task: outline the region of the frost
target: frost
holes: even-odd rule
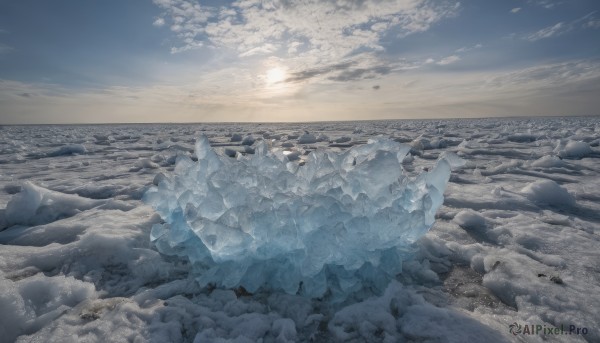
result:
[[[393,277],[401,271],[401,261],[411,256],[411,244],[425,234],[433,223],[436,211],[443,201],[443,193],[450,174],[450,164],[442,158],[431,171],[411,180],[403,174],[402,161],[411,147],[386,139],[371,140],[367,144],[339,153],[317,150],[308,155],[304,166],[289,162],[282,150],[268,150],[264,142],[258,143],[255,155],[235,159],[219,156],[212,150],[206,137],[201,137],[196,144],[197,163],[186,157],[179,158],[173,175],[167,176],[145,194],[144,200],[155,208],[166,223],[153,226],[151,239],[162,254],[186,256],[194,266],[193,271],[201,285],[214,284],[224,287],[242,287],[251,292],[264,288],[321,298],[329,291],[332,299],[341,300],[365,287],[381,292]]]

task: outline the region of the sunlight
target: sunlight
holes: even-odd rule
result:
[[[272,85],[284,81],[286,77],[286,72],[282,68],[276,67],[268,70],[266,76],[266,80],[268,85]]]
[[[262,98],[271,98],[289,95],[290,94],[297,90],[298,84],[288,82],[289,75],[287,67],[272,63],[267,63],[261,77],[264,83],[263,87],[259,92],[258,96]]]

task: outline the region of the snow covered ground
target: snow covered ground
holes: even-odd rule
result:
[[[0,342],[293,342],[297,341],[398,342],[547,342],[600,342],[600,118],[516,119],[391,121],[297,124],[232,124],[41,126],[6,126],[0,128]],[[201,288],[188,274],[188,261],[160,255],[150,242],[150,228],[162,219],[140,200],[147,189],[173,170],[178,155],[193,155],[194,141],[203,133],[220,154],[252,153],[260,140],[267,140],[273,148],[286,148],[288,159],[300,164],[317,148],[343,151],[379,135],[412,145],[411,153],[403,162],[404,171],[412,176],[431,168],[441,153],[450,150],[467,161],[453,172],[433,228],[417,242],[415,258],[403,264],[403,272],[381,294],[336,304],[300,296],[274,292],[248,293],[240,289]]]

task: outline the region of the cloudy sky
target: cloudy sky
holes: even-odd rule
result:
[[[600,0],[505,0],[501,1],[387,0],[244,0],[233,2],[185,0],[56,0],[0,1],[0,124],[23,123],[290,121],[556,115],[600,115]]]

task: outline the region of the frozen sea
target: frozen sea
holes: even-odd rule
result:
[[[600,342],[600,117],[564,118],[382,121],[281,124],[163,124],[0,127],[0,342],[432,342]],[[415,245],[415,256],[403,263],[402,271],[382,293],[338,304],[286,293],[200,287],[189,272],[188,260],[160,254],[150,241],[150,230],[162,218],[141,201],[145,191],[173,172],[178,155],[194,157],[194,142],[202,135],[208,136],[211,146],[222,156],[253,153],[258,142],[265,139],[271,148],[285,149],[289,159],[301,165],[314,150],[343,151],[380,135],[412,146],[402,164],[405,173],[413,176],[430,169],[443,151],[454,152],[467,162],[453,170],[433,227]]]

